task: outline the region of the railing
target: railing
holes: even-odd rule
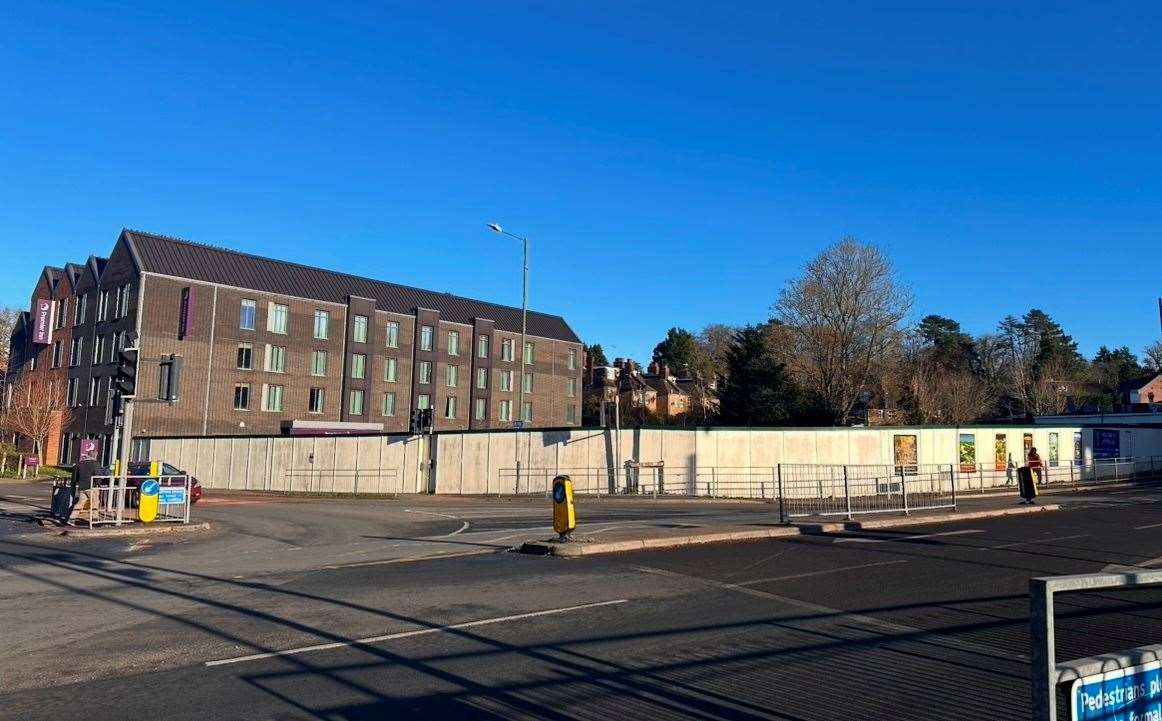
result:
[[[1126,458],[1096,459],[1085,461],[1061,461],[1055,464],[1050,462],[1041,471],[1040,485],[1070,484],[1074,485],[1162,478],[1162,456]],[[958,486],[961,491],[986,491],[1007,486],[1016,487],[1016,466],[999,468],[993,464],[957,465]]]
[[[156,480],[159,484],[159,497],[157,514],[152,522],[157,523],[173,522],[188,523],[190,519],[190,506],[192,502],[192,483],[190,475],[164,475],[160,476],[132,475],[124,478],[116,476],[92,476],[87,492],[88,514],[87,519],[90,526],[109,525],[119,526],[139,519],[138,510],[140,499],[139,485],[146,480]],[[176,502],[166,502],[173,490],[182,489],[181,500]],[[136,481],[134,485],[129,484],[130,480]]]
[[[291,468],[285,474],[288,492],[325,493],[343,493],[386,494],[404,492],[399,483],[400,472],[397,468],[342,469]]]

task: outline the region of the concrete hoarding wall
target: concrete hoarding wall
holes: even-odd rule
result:
[[[976,488],[1007,484],[1010,455],[1014,466],[1023,465],[1026,437],[1048,463],[1055,447],[1057,466],[1094,461],[1094,429],[1070,426],[1054,427],[1041,425],[952,428],[702,429],[580,429],[523,432],[499,431],[437,434],[433,440],[399,434],[357,437],[236,437],[153,439],[150,444],[150,458],[169,462],[195,475],[206,488],[295,492],[382,493],[500,494],[545,492],[556,474],[569,474],[580,493],[614,493],[625,487],[625,463],[631,461],[662,466],[640,469],[642,487],[656,485],[671,493],[772,496],[782,466],[787,495],[792,495],[796,471],[814,483],[842,484],[843,465],[856,477],[866,465],[868,477],[909,462],[922,468],[943,465],[955,468],[961,488]],[[1162,429],[1117,429],[1121,456],[1158,456],[1162,468]],[[425,463],[428,443],[434,443],[436,483],[429,484]],[[822,469],[795,469],[795,465],[832,467],[826,480]],[[966,464],[961,465],[961,443],[970,449]]]

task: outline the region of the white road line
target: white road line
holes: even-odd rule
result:
[[[853,570],[905,563],[910,562],[904,559],[840,567],[796,574],[755,579],[735,583],[731,585],[740,587],[780,581],[811,577]]]
[[[316,651],[327,650],[440,633],[461,629],[477,627],[533,618],[568,613],[583,610],[627,603],[628,599],[611,600],[492,618],[389,634],[352,640],[313,645],[279,651],[253,654],[239,657],[208,661],[203,664],[210,667],[299,654]]]
[[[440,517],[455,520],[461,520],[456,516],[447,514],[414,509],[404,509],[404,513],[415,513]]]
[[[428,537],[424,539],[417,539],[420,540],[430,540],[449,537],[457,535],[467,530],[470,526],[470,522],[464,521],[462,526],[457,530],[447,534],[443,534],[438,536]]]
[[[938,537],[984,533],[984,529],[972,529],[923,534],[884,538],[844,537],[835,540],[834,543],[876,543],[891,542],[922,539]]]
[[[417,562],[421,561],[496,553],[498,549],[492,548],[450,553],[443,553],[431,554],[423,556],[398,558],[321,566],[322,569],[329,570],[393,564]]]
[[[1153,524],[1145,525],[1135,527],[1134,530],[1143,530],[1155,528],[1162,527],[1162,523],[1157,523]]]
[[[981,551],[996,550],[1010,548],[1025,545],[1037,545],[1060,541],[1075,539],[1089,536],[1091,534],[1078,534],[1068,536],[1027,540],[1008,543],[991,546],[985,546],[979,547],[975,550]]]

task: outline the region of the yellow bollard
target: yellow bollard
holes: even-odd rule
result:
[[[569,535],[576,527],[576,516],[574,502],[573,485],[568,475],[559,475],[554,478],[552,487],[553,505],[553,523],[555,531],[560,535],[561,540],[569,540]]]

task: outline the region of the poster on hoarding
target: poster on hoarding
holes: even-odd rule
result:
[[[1057,467],[1059,463],[1059,434],[1055,432],[1049,434],[1049,446],[1048,450],[1049,456],[1048,460],[1050,467]]]
[[[1003,471],[1007,469],[1007,438],[1005,434],[996,434],[995,439],[995,448],[994,459],[996,471]]]
[[[916,435],[894,435],[893,440],[893,445],[895,464],[898,470],[904,473],[915,474],[918,470],[918,452]]]
[[[959,437],[959,462],[961,472],[970,473],[976,471],[976,459],[975,436],[974,434],[961,433]]]
[[[1078,465],[1084,464],[1083,448],[1082,441],[1082,436],[1081,432],[1074,432],[1073,436],[1074,454],[1074,463]]]
[[[1120,457],[1120,432],[1116,430],[1107,430],[1097,429],[1093,431],[1093,455],[1095,459],[1114,459]]]

